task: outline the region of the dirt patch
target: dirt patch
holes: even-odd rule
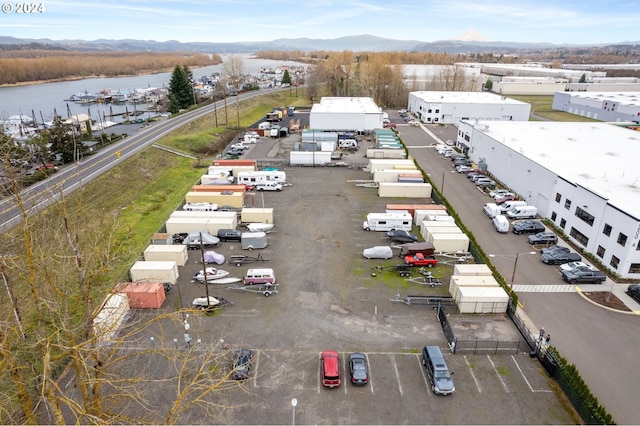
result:
[[[615,294],[608,292],[601,291],[603,292],[585,292],[583,293],[587,298],[596,303],[606,307],[622,311],[630,312],[632,310],[626,306]]]

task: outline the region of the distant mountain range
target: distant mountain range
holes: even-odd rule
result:
[[[0,50],[23,48],[41,48],[45,49],[60,48],[71,50],[94,51],[149,51],[154,52],[189,51],[204,53],[250,53],[267,50],[279,50],[283,51],[300,50],[307,52],[320,50],[335,51],[349,50],[354,52],[363,51],[407,51],[445,53],[513,53],[525,50],[544,50],[548,49],[602,47],[606,44],[590,45],[539,43],[505,42],[479,41],[466,34],[459,40],[446,40],[431,42],[423,42],[416,40],[396,40],[367,35],[350,36],[333,39],[312,39],[308,38],[286,39],[282,38],[267,42],[247,42],[227,43],[193,42],[138,40],[128,39],[114,40],[100,39],[91,41],[77,40],[24,39],[7,36],[0,36]],[[615,43],[610,45],[640,45],[640,41]]]

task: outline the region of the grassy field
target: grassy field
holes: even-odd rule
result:
[[[566,112],[558,111],[552,109],[553,97],[552,95],[524,95],[520,96],[512,95],[509,98],[528,103],[532,106],[531,111],[532,115],[536,115],[551,121],[566,122],[596,122],[599,120],[596,120],[572,114]]]

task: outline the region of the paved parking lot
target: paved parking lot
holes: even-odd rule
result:
[[[231,289],[226,285],[209,284],[210,293],[234,302],[213,316],[192,315],[190,333],[194,343],[216,351],[229,352],[242,347],[251,348],[256,354],[253,377],[234,391],[220,398],[228,408],[224,422],[238,424],[283,424],[292,421],[291,398],[297,398],[297,423],[332,424],[477,424],[481,423],[528,424],[565,424],[576,422],[558,400],[539,364],[528,356],[528,348],[496,354],[451,354],[432,306],[409,306],[391,301],[397,292],[426,295],[441,294],[442,289],[414,285],[399,277],[371,276],[378,264],[394,265],[398,258],[389,261],[367,260],[362,257],[362,249],[388,243],[381,233],[363,231],[362,222],[368,212],[383,212],[387,203],[425,203],[421,200],[378,198],[376,189],[359,187],[355,183],[370,178],[370,174],[358,168],[341,167],[285,168],[290,185],[281,192],[249,195],[248,204],[274,208],[276,229],[268,235],[269,247],[260,251],[267,262],[236,267],[228,264],[219,266],[240,278],[249,267],[269,267],[275,270],[279,293],[270,296]],[[446,311],[458,339],[486,341],[522,341],[521,336],[505,315],[459,315],[449,306]],[[320,383],[319,353],[329,348],[341,354],[343,381],[347,378],[346,358],[350,352],[363,352],[370,361],[371,384],[358,388],[346,383],[336,389],[323,389]],[[431,393],[418,353],[425,344],[440,346],[454,375],[457,390],[453,396],[439,397]],[[193,298],[204,295],[204,287],[189,280],[200,267],[198,251],[189,252],[189,263],[181,268],[178,288],[169,294],[162,311],[173,311],[180,303],[186,307]],[[249,153],[249,158],[269,158],[287,152],[289,140],[260,141]],[[176,338],[181,349],[184,330],[180,323],[166,325],[165,331],[169,342]],[[213,249],[225,255],[250,254],[229,241]],[[345,158],[357,163],[366,163],[362,150]],[[201,423],[211,423],[217,420],[204,418]],[[221,339],[230,348],[223,350]],[[190,422],[199,420],[191,415]]]

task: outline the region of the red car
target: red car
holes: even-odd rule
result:
[[[405,257],[405,263],[414,266],[425,266],[430,268],[438,264],[437,260],[435,256],[426,256],[421,253],[417,253],[413,255]]]
[[[321,360],[321,366],[322,382],[323,386],[331,388],[340,386],[340,369],[339,354],[335,351],[329,350],[322,352],[320,360]]]

